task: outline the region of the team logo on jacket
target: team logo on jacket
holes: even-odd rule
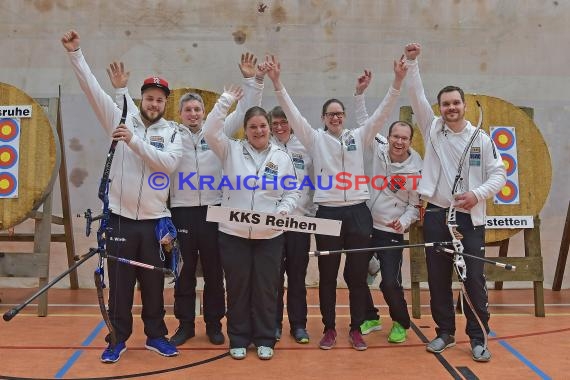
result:
[[[263,176],[269,179],[273,179],[277,177],[278,175],[278,165],[274,164],[270,160],[265,167]]]
[[[291,153],[291,157],[294,165],[296,169],[304,170],[304,159],[302,154],[298,153]]]
[[[210,149],[207,143],[203,137],[200,142],[200,147],[202,151],[206,151],[210,150]]]
[[[354,137],[353,138],[352,134],[348,134],[344,136],[344,138],[343,142],[347,149],[347,151],[356,151],[357,149]]]
[[[164,151],[164,139],[162,136],[158,135],[154,136],[150,136],[149,140],[151,145],[155,147],[157,149],[162,151],[163,149]]]
[[[479,147],[473,146],[470,151],[469,164],[471,166],[481,166],[481,148]]]

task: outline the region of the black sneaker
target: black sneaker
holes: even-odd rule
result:
[[[187,325],[180,324],[178,328],[175,333],[169,340],[170,343],[175,346],[179,346],[183,344],[189,339],[195,336],[195,332],[194,328]]]
[[[301,344],[305,344],[309,343],[309,336],[305,328],[296,328],[292,330],[291,329],[291,334],[294,338],[296,342],[297,343]]]
[[[280,341],[282,334],[282,329],[281,327],[277,327],[275,330],[275,339],[277,342]]]
[[[211,332],[207,332],[208,337],[210,342],[215,345],[220,345],[224,344],[225,340],[225,338],[222,332],[218,330],[218,331]]]

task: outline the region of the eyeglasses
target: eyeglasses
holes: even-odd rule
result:
[[[345,112],[327,112],[324,114],[327,118],[331,119],[335,117],[339,118],[343,118],[345,116]]]
[[[286,120],[281,120],[283,121],[278,121],[272,122],[271,126],[274,127],[287,127],[288,125],[288,121]]]
[[[411,141],[409,137],[393,135],[390,135],[389,137],[392,141],[396,141],[400,140],[404,143]]]

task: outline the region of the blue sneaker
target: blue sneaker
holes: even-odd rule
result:
[[[125,342],[120,342],[113,346],[110,343],[104,351],[101,356],[101,362],[106,363],[114,363],[118,361],[123,353],[127,350]]]
[[[163,356],[169,357],[176,356],[180,353],[179,352],[174,345],[173,345],[164,337],[160,337],[158,338],[147,338],[145,346],[147,349],[155,352]]]

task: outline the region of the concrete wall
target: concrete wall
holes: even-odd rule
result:
[[[0,81],[14,85],[34,97],[57,96],[60,84],[63,92],[63,116],[73,212],[81,212],[88,207],[97,208],[96,189],[108,144],[78,86],[59,40],[62,34],[72,27],[79,31],[86,58],[104,87],[111,90],[104,68],[113,60],[123,60],[131,71],[130,89],[136,95],[143,78],[158,73],[169,80],[173,88],[187,86],[220,92],[225,84],[239,82],[237,64],[240,54],[249,50],[258,55],[277,54],[282,59],[283,81],[306,117],[316,126],[320,125],[319,114],[322,101],[333,96],[350,101],[356,77],[365,67],[374,70],[374,82],[368,91],[369,105],[376,104],[384,94],[392,78],[392,60],[400,55],[405,42],[416,41],[422,43],[421,69],[430,102],[435,100],[436,90],[450,83],[460,85],[468,92],[491,95],[521,106],[534,107],[535,121],[549,146],[554,174],[551,193],[542,212],[542,242],[546,287],[551,287],[568,201],[570,151],[567,125],[570,114],[568,90],[570,83],[567,67],[569,59],[568,40],[570,36],[570,1],[491,0],[335,1],[313,0],[263,1],[267,8],[261,13],[255,0],[206,1],[162,0],[158,1],[32,0],[3,0],[0,4],[0,45],[3,56],[0,62]],[[51,273],[56,275],[65,267],[62,248],[53,245]],[[83,220],[75,219],[78,253],[93,243],[94,238],[83,239]],[[510,255],[523,255],[521,236],[513,238]],[[91,268],[82,268],[82,286],[91,286]],[[269,83],[263,105],[271,107],[275,102]],[[404,92],[399,105],[409,104]],[[0,284],[14,284],[13,280],[0,279]],[[570,287],[569,272],[563,287]]]

